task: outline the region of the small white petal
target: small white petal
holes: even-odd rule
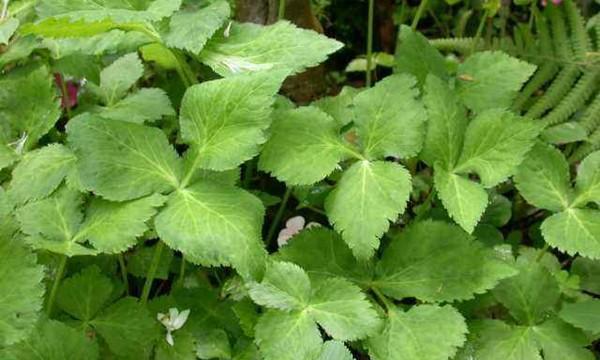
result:
[[[176,318],[179,314],[179,312],[177,308],[170,308],[169,311],[169,318],[172,320]]]
[[[180,329],[185,323],[187,320],[191,310],[187,309],[183,311],[177,316],[177,317],[173,319],[172,324],[174,330]]]
[[[166,335],[166,339],[167,343],[171,346],[174,346],[174,340],[170,331],[169,332],[168,331]]]
[[[322,225],[320,223],[314,222],[310,222],[306,225],[305,229],[308,229],[317,227],[321,227]]]
[[[294,230],[297,232],[303,229],[304,226],[306,222],[303,216],[296,216],[291,218],[286,221],[286,228],[291,229],[289,230]]]

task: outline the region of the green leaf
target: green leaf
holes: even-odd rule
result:
[[[493,109],[481,112],[471,121],[466,129],[462,154],[454,171],[458,173],[476,172],[479,176],[484,187],[492,187],[505,180],[514,173],[517,167],[534,144],[534,140],[537,136],[540,128],[536,123],[503,110]]]
[[[589,202],[594,202],[600,205],[600,151],[596,151],[585,158],[579,165],[575,188],[577,196],[575,202],[577,204],[585,204]]]
[[[351,122],[353,118],[353,105],[354,97],[361,91],[360,89],[348,86],[344,86],[340,92],[340,93],[335,96],[323,97],[311,103],[311,105],[318,108],[332,117],[337,122],[339,126],[344,126]]]
[[[113,290],[113,285],[110,279],[102,274],[97,266],[90,266],[85,268],[80,272],[64,280],[61,284],[56,297],[57,305],[64,311],[77,319],[87,322],[93,319],[96,315],[106,304],[110,300]]]
[[[105,253],[119,253],[136,244],[137,238],[144,234],[148,229],[146,222],[152,218],[157,212],[157,208],[163,205],[166,200],[165,196],[155,194],[150,196],[125,202],[111,202],[98,198],[94,198],[87,209],[86,218],[75,238],[78,240],[87,240],[98,250]]]
[[[6,145],[0,144],[0,170],[5,168],[11,165],[17,160],[18,156],[16,152],[10,147]]]
[[[315,183],[329,175],[347,155],[348,151],[339,134],[339,126],[329,115],[314,107],[302,107],[295,109],[275,112],[271,130],[271,136],[264,146],[259,161],[260,168],[271,173],[280,180],[290,185],[305,185]]]
[[[431,45],[425,36],[418,32],[412,30],[409,26],[401,25],[400,27],[396,52],[395,57],[395,71],[402,73],[409,73],[413,75],[417,78],[419,84],[423,84],[429,74],[441,78],[447,78],[446,64],[445,60],[438,50]]]
[[[311,283],[305,271],[295,264],[284,262],[273,262],[267,266],[265,275],[261,283],[250,283],[249,294],[254,302],[262,306],[283,310],[301,310],[307,305],[311,294]]]
[[[570,269],[572,274],[578,276],[580,280],[580,285],[581,289],[596,294],[600,294],[600,260],[593,260],[581,257],[577,257],[573,262]]]
[[[440,164],[436,164],[434,168],[434,183],[441,201],[451,218],[459,224],[467,233],[472,233],[484,212],[488,204],[488,195],[482,186],[462,176],[445,170]]]
[[[140,6],[133,6],[130,1],[122,0],[98,0],[94,1],[82,0],[43,0],[36,9],[39,18],[55,17],[60,18],[65,17],[76,20],[94,21],[105,19],[110,19],[119,23],[125,23],[137,21],[143,22],[156,21],[169,16],[178,9],[181,4],[181,0],[157,0],[150,3],[144,0],[143,4],[148,6],[144,8]]]
[[[219,74],[225,77],[244,72],[251,72],[269,69],[277,70],[284,69],[293,74],[318,64],[326,59],[328,55],[340,49],[342,44],[310,30],[301,29],[287,21],[279,21],[274,24],[265,26],[249,23],[233,23],[227,32],[219,33],[210,39],[205,47],[199,55],[199,59]]]
[[[563,305],[559,315],[565,321],[577,327],[593,333],[600,333],[600,300],[596,299],[591,299],[571,304],[567,303]]]
[[[175,112],[167,95],[163,90],[155,88],[144,88],[133,94],[128,96],[109,107],[100,108],[99,115],[104,118],[113,120],[117,120],[142,124],[145,122],[152,122],[160,119],[164,116],[174,116]]]
[[[574,255],[578,253],[586,257],[593,259],[600,259],[600,210],[570,208],[562,212],[555,214],[548,218],[542,223],[541,230],[544,238],[547,243],[569,254]]]
[[[344,344],[343,342],[332,340],[330,340],[325,342],[322,346],[321,352],[315,360],[355,360],[352,354]]]
[[[118,121],[111,121],[88,115],[82,115],[70,121],[67,127],[68,139],[70,143],[76,150],[79,160],[78,166],[82,183],[88,189],[109,200],[120,201],[133,199],[157,192],[165,192],[170,191],[178,187],[181,170],[181,163],[177,154],[170,145],[164,133],[158,129],[136,124]]]
[[[359,136],[363,145],[365,155],[371,159],[375,159],[388,156],[403,158],[412,157],[420,152],[423,140],[425,120],[423,105],[416,99],[419,93],[415,86],[417,81],[413,76],[401,74],[389,76],[378,82],[375,86],[356,95],[354,99],[354,111],[355,115],[354,122],[357,126]]]
[[[380,320],[377,313],[361,291],[359,287],[344,279],[338,278],[331,278],[321,282],[314,292],[307,310],[315,321],[332,337],[337,340],[351,341],[364,338],[376,332],[380,326]]]
[[[465,340],[467,328],[463,318],[459,312],[451,306],[423,305],[418,305],[405,312],[397,308],[389,308],[388,315],[385,327],[380,334],[372,337],[368,340],[367,347],[373,360],[444,360],[452,357]]]
[[[173,347],[164,340],[158,342],[155,352],[155,360],[197,360],[196,351],[196,346],[197,348],[196,340],[201,341],[205,340],[205,338],[196,339],[191,333],[183,330],[173,332],[174,343]]]
[[[22,159],[12,172],[12,178],[8,190],[11,199],[17,204],[23,204],[29,201],[42,199],[52,193],[62,182],[67,175],[73,168],[75,164],[76,158],[70,150],[61,144],[52,144],[28,153],[24,155]]]
[[[266,141],[264,131],[270,124],[271,105],[285,75],[281,72],[261,72],[241,75],[229,78],[209,81],[188,88],[182,101],[180,119],[182,139],[186,142],[193,144],[195,163],[198,167],[215,170],[224,170],[233,168],[257,154],[259,145]]]
[[[356,257],[364,259],[371,257],[379,245],[379,237],[388,230],[390,221],[395,221],[398,216],[404,212],[411,188],[410,173],[397,163],[378,161],[374,162],[364,161],[358,161],[345,171],[335,189],[327,198],[325,202],[325,208],[330,221],[348,244]]]
[[[533,325],[544,318],[545,314],[553,309],[557,302],[560,296],[560,290],[558,284],[553,276],[547,269],[537,262],[529,261],[520,258],[517,262],[519,273],[515,276],[501,282],[493,291],[494,296],[507,308],[512,316],[522,324]]]
[[[25,338],[33,329],[38,319],[43,300],[44,290],[42,283],[44,275],[44,269],[36,263],[36,256],[26,248],[18,237],[8,238],[3,235],[0,239],[0,284],[0,330],[0,347],[8,346]]]
[[[119,58],[100,72],[100,86],[104,100],[106,104],[113,104],[125,95],[128,90],[142,77],[144,69],[143,65],[137,54],[138,53],[130,53]]]
[[[519,60],[499,51],[476,52],[458,66],[457,77],[458,77],[457,88],[464,102],[468,108],[478,113],[490,108],[507,108],[511,106],[514,98],[521,87],[535,71],[535,66]]]
[[[127,258],[127,269],[128,273],[141,278],[145,278],[147,275],[153,259],[157,244],[150,246],[145,246],[141,244],[135,248],[133,251]],[[163,249],[161,255],[155,275],[155,279],[168,280],[171,265],[173,261],[173,252],[169,249]]]
[[[111,306],[93,320],[90,323],[98,333],[106,342],[110,350],[120,358],[133,359],[148,358],[152,349],[153,344],[159,335],[158,323],[145,307],[138,302],[136,298],[130,297],[126,297]]]
[[[232,186],[212,182],[200,181],[185,189],[179,190],[172,194],[165,208],[155,217],[155,228],[161,239],[172,248],[185,254],[186,260],[207,265],[231,265],[245,277],[259,270],[263,265],[265,253],[261,239],[261,232],[264,210],[260,200],[243,190]]]
[[[584,333],[559,319],[553,318],[533,328],[534,337],[543,351],[545,360],[562,360],[566,359],[579,360],[592,360],[596,357],[590,351],[584,348],[590,344]]]
[[[508,360],[542,360],[537,344],[530,327],[518,326],[511,326],[499,320],[483,320],[470,325],[473,340],[467,344],[466,349],[473,347],[473,354],[465,356],[465,359]]]
[[[33,23],[27,23],[22,26],[22,32],[27,35],[36,35],[48,38],[87,38],[119,28],[119,24],[109,19],[94,21],[76,20],[64,17],[62,18],[49,18]]]
[[[231,347],[227,333],[222,329],[212,329],[206,332],[203,332],[201,336],[197,339],[195,339],[195,343],[196,356],[202,359],[211,359],[215,358],[224,359],[231,359]]]
[[[557,149],[549,145],[537,143],[529,153],[524,161],[519,167],[514,177],[517,188],[522,196],[526,199],[528,203],[540,208],[556,212],[567,208],[571,202],[572,192],[570,184],[569,166],[563,154]]]
[[[20,23],[18,19],[14,18],[9,18],[7,19],[0,20],[0,45],[7,45],[11,37],[18,28]]]
[[[167,46],[187,50],[195,54],[200,52],[208,40],[223,24],[230,15],[230,8],[228,2],[224,0],[220,0],[212,3],[205,7],[196,10],[192,12],[183,10],[176,13],[171,17],[169,25],[169,30],[163,38]]]
[[[385,294],[397,299],[412,297],[425,301],[445,301],[470,299],[475,294],[480,294],[494,287],[500,280],[517,274],[513,267],[498,259],[494,253],[475,240],[458,226],[440,221],[425,221],[412,224],[390,243],[378,265],[376,278],[372,284]]]
[[[47,360],[92,360],[99,359],[99,351],[97,343],[86,337],[84,333],[66,325],[58,321],[50,320],[45,320],[39,324],[36,330],[27,339],[0,352],[0,358],[7,360],[42,359]]]
[[[545,142],[554,144],[559,145],[586,140],[588,136],[586,128],[578,122],[572,121],[548,127],[543,131],[541,135],[541,139]]]
[[[458,160],[462,151],[464,136],[468,123],[466,110],[460,102],[456,92],[452,91],[444,81],[432,75],[427,77],[424,89],[425,93],[423,98],[428,114],[427,130],[421,158],[431,165],[440,162],[444,167],[453,168]]]

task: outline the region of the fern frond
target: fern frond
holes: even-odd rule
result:
[[[546,63],[541,65],[519,94],[515,100],[513,106],[513,110],[518,111],[522,110],[527,102],[534,93],[540,89],[555,76],[559,69],[559,66],[554,63]]]
[[[600,92],[598,92],[595,97],[591,102],[583,114],[579,119],[580,124],[590,133],[594,131],[600,129]]]
[[[567,0],[563,2],[563,7],[569,24],[571,44],[572,44],[573,54],[577,60],[585,60],[587,54],[591,48],[591,42],[585,27],[585,21],[579,11],[573,0]]]
[[[600,128],[598,128],[589,136],[588,141],[579,146],[571,155],[569,158],[569,160],[572,164],[580,161],[588,155],[593,152],[600,149]]]
[[[473,45],[476,39],[472,37],[464,37],[462,38],[443,38],[433,39],[429,40],[430,44],[439,50],[444,52],[468,53],[473,49]],[[480,39],[479,44],[476,48],[476,50],[480,50],[485,46],[483,39]]]
[[[579,79],[573,88],[569,92],[551,112],[542,119],[544,126],[554,125],[568,120],[570,116],[583,107],[596,89],[600,78],[600,71],[594,69],[584,73]]]
[[[562,69],[543,95],[539,98],[527,112],[526,115],[531,118],[538,118],[548,110],[554,107],[560,100],[564,98],[571,89],[581,72],[577,65],[571,64]]]

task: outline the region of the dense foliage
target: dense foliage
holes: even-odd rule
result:
[[[399,5],[394,17],[399,26],[395,53],[373,52],[369,37],[367,54],[350,61],[345,72],[334,68],[327,78],[335,96],[323,96],[309,103],[294,103],[282,88],[317,67],[345,45],[339,41],[282,19],[269,25],[233,21],[236,2],[223,0],[3,0],[0,27],[0,359],[87,359],[446,360],[594,360],[600,329],[600,17],[584,18],[573,0],[547,4],[449,1],[443,6],[482,11],[474,37],[456,37],[440,28],[433,40],[416,31],[428,5],[433,18],[440,4]],[[338,8],[335,2],[315,1],[319,18]],[[373,0],[349,9],[369,7],[368,36],[372,36]],[[366,74],[364,87],[341,86],[354,80],[355,73]],[[463,36],[466,18],[455,25]]]

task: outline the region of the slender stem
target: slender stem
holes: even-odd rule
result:
[[[413,31],[416,31],[419,21],[427,6],[428,0],[422,0],[420,3],[412,23],[411,27]]]
[[[63,74],[60,74],[60,78],[61,90],[63,96],[63,100],[64,102],[68,121],[72,118],[71,107],[71,101],[66,84],[66,81]]]
[[[292,191],[292,187],[287,187],[277,212],[273,221],[270,226],[267,234],[266,243],[268,245],[270,245],[274,237],[276,231],[280,223]]]
[[[278,20],[283,20],[285,17],[286,4],[286,0],[279,0],[278,16]]]
[[[121,272],[122,280],[125,287],[126,294],[129,295],[130,293],[128,278],[127,272],[127,268],[122,254],[118,254],[117,256]]]
[[[471,53],[474,53],[479,42],[481,38],[482,32],[488,16],[487,15],[487,10],[482,17],[478,26],[478,27],[471,49]]]
[[[177,283],[179,287],[180,285],[182,288],[184,284],[185,270],[185,256],[186,255],[182,254],[179,272]]]
[[[253,179],[255,171],[256,165],[256,161],[257,160],[253,159],[246,163],[243,177],[242,184],[244,188],[249,188]]]
[[[389,299],[380,292],[377,288],[373,287],[371,289],[372,291],[383,305],[384,305],[387,311],[388,311],[395,306]]]
[[[5,19],[8,15],[8,6],[9,0],[3,0],[3,5],[2,10],[0,14],[0,20],[1,20]]]
[[[549,248],[549,247],[548,243],[545,243],[543,248],[542,248],[540,252],[536,258],[536,262],[540,262],[543,257],[546,253]]]
[[[153,256],[152,261],[148,270],[145,281],[141,297],[142,304],[145,304],[147,302],[155,275],[159,265],[162,251],[165,244],[160,240],[156,245]]]
[[[372,58],[373,36],[373,29],[374,7],[374,0],[369,0],[368,7],[368,14],[367,37],[367,49],[366,53],[367,58],[366,81],[366,87],[370,87],[372,82],[372,70],[371,72],[372,64]]]
[[[53,307],[57,291],[59,287],[62,278],[64,274],[65,266],[66,268],[67,256],[65,255],[61,255],[60,261],[57,269],[52,287],[50,293],[47,304],[46,313],[49,317],[52,315]]]

